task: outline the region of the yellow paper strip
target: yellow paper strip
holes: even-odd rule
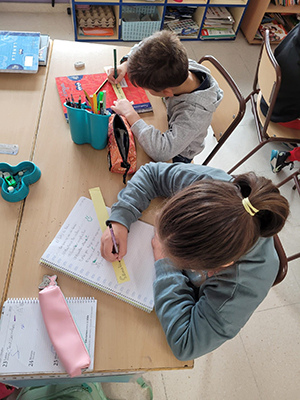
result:
[[[104,232],[107,227],[105,222],[109,217],[108,211],[107,211],[102,194],[99,187],[89,189],[89,191],[96,213],[102,232]],[[117,280],[119,284],[123,282],[130,281],[130,278],[123,258],[120,262],[116,261],[112,263]]]

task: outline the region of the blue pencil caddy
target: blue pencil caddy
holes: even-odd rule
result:
[[[22,200],[28,195],[29,191],[29,185],[34,183],[40,178],[41,174],[40,169],[32,162],[28,161],[24,161],[15,166],[12,166],[7,163],[0,163],[0,178],[1,194],[3,198],[7,201],[12,202],[17,202]]]
[[[67,111],[70,128],[71,136],[74,143],[78,144],[82,144],[89,143],[94,148],[98,150],[103,149],[107,146],[108,138],[108,130],[109,118],[111,114],[108,112],[104,115],[92,113],[88,107],[83,104],[81,109],[75,108],[69,106],[65,104]]]

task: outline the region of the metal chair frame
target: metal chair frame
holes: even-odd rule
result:
[[[265,30],[264,39],[261,49],[253,84],[253,90],[246,98],[246,104],[249,100],[251,102],[252,112],[254,116],[256,130],[258,135],[259,144],[236,164],[227,172],[230,174],[254,154],[263,146],[267,143],[272,142],[300,143],[300,131],[296,131],[288,128],[280,127],[281,131],[285,132],[284,137],[280,136],[280,132],[274,135],[268,135],[268,129],[272,123],[274,128],[276,125],[270,121],[273,110],[280,87],[281,81],[281,69],[274,56],[270,44],[269,35],[269,31]],[[259,115],[260,100],[263,94],[259,84],[260,77],[263,69],[266,66],[275,72],[275,79],[271,89],[269,86],[269,96],[264,95],[264,99],[268,102],[269,107],[264,123]]]
[[[209,64],[217,70],[222,76],[226,82],[227,87],[221,87],[224,93],[224,97],[222,102],[226,102],[226,98],[229,93],[228,90],[229,88],[237,100],[238,108],[238,112],[232,115],[232,122],[227,126],[223,132],[216,132],[214,129],[214,119],[218,114],[218,107],[213,115],[212,123],[211,124],[214,131],[214,135],[218,142],[202,164],[207,165],[219,150],[237,126],[240,122],[245,114],[246,104],[245,100],[238,87],[234,80],[226,70],[220,63],[216,58],[210,55],[206,55],[199,60],[198,64],[204,64],[209,68]]]
[[[281,242],[277,234],[274,237],[274,242],[277,253],[279,257],[280,263],[279,271],[275,281],[273,285],[274,286],[281,282],[285,277],[287,273],[288,269],[288,263],[298,258],[300,258],[300,252],[294,254],[290,256],[287,256],[285,252]],[[300,196],[300,184],[299,179],[300,173],[300,169],[296,171],[288,177],[280,182],[277,186],[278,188],[282,186],[288,182],[292,180],[294,181],[295,185],[293,186],[293,190],[297,189]]]

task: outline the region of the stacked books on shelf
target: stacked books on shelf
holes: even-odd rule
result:
[[[258,31],[255,36],[255,38],[260,39],[262,39],[265,31],[268,29],[269,31],[269,37],[271,42],[277,41],[281,41],[287,34],[289,30],[288,28],[287,30],[286,24],[284,20],[280,14],[268,13],[266,13],[263,18],[259,27]]]
[[[300,0],[271,0],[271,3],[275,5],[288,6],[298,5],[300,4]]]
[[[269,22],[273,20],[275,20],[284,27],[285,30],[289,32],[292,29],[300,22],[300,14],[279,13],[278,13],[267,13],[264,18],[267,19],[268,17],[269,21],[263,21],[265,22]]]
[[[193,19],[194,12],[196,11],[197,7],[198,6],[185,6],[177,7],[167,6],[166,11],[164,19],[165,23],[167,23],[173,21],[184,20],[189,19]]]
[[[198,24],[194,21],[193,16],[197,8],[196,6],[184,6],[180,7],[167,7],[164,20],[164,29],[170,30],[180,36],[191,37],[197,37],[200,28]]]
[[[170,22],[169,21],[167,28],[175,33],[180,36],[183,36],[196,37],[199,30],[199,26],[195,21],[191,19],[186,20]]]
[[[300,23],[300,13],[298,14],[288,14],[284,13],[286,14],[279,14],[282,18],[284,22],[284,27],[289,31],[293,29],[296,25]]]
[[[233,28],[235,21],[233,17],[229,11],[226,7],[222,6],[223,7],[208,7],[201,33],[202,38],[231,38],[235,37],[235,32]]]

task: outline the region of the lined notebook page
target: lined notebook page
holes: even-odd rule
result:
[[[54,349],[49,337],[45,326],[38,299],[8,299],[4,304],[2,311],[0,323],[0,371],[1,377],[17,374],[60,373],[66,373]],[[97,300],[88,298],[67,298],[66,300],[74,320],[81,335],[91,358],[91,364],[87,370],[92,372],[94,363],[95,330],[96,326],[96,314]]]
[[[113,268],[111,263],[103,259],[100,252],[100,240],[102,234],[92,200],[81,196],[63,225],[41,258],[40,262],[75,278],[144,310],[150,312],[154,307],[153,284],[155,277],[154,259],[151,242],[154,232],[154,227],[141,221],[136,222],[132,224],[129,232],[127,253],[124,259],[130,277],[130,281],[118,284]]]

